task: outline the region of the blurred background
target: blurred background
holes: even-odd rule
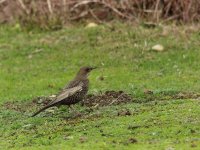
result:
[[[27,0],[0,0],[0,23],[14,23],[18,22],[22,27],[30,28],[34,26],[44,29],[57,29],[61,28],[65,25],[73,22],[89,20],[93,20],[100,23],[111,21],[115,19],[119,19],[123,21],[131,21],[137,23],[145,22],[162,23],[166,23],[170,21],[175,21],[179,23],[194,23],[200,20],[200,0],[33,0],[35,1]]]

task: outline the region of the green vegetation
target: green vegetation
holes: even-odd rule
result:
[[[165,30],[161,27],[150,29],[117,23],[110,26],[98,26],[94,28],[86,28],[82,26],[71,27],[56,31],[41,32],[37,31],[27,32],[22,31],[17,27],[0,27],[0,108],[0,149],[59,149],[63,148],[78,149],[159,149],[200,149],[200,117],[199,100],[185,99],[167,99],[168,95],[172,95],[179,92],[191,92],[198,93],[200,90],[200,82],[199,78],[200,70],[199,60],[200,60],[199,46],[200,32],[189,30],[189,27],[169,27]],[[46,116],[43,114],[33,118],[28,117],[40,106],[28,105],[34,98],[40,96],[49,96],[56,93],[72,78],[79,68],[84,65],[98,66],[100,68],[91,73],[90,78],[91,82],[90,93],[98,93],[99,91],[114,90],[123,90],[132,95],[135,101],[131,103],[98,108],[89,113],[88,108],[76,105],[77,110],[84,114],[80,118],[62,119],[70,115],[67,111],[56,110],[54,115]],[[156,44],[160,44],[164,46],[165,50],[161,52],[153,51],[150,48]],[[128,116],[117,115],[119,111],[125,109],[131,111],[132,115]],[[148,98],[144,92],[146,88],[156,93]],[[105,80],[98,80],[101,76]],[[163,96],[163,92],[168,94]]]

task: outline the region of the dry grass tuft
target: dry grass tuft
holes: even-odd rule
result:
[[[0,0],[0,22],[10,22],[18,20],[21,25],[31,27],[36,25],[41,28],[46,29],[54,29],[61,28],[65,24],[69,22],[82,20],[85,19],[92,19],[100,23],[105,21],[109,21],[115,19],[121,19],[125,21],[131,21],[138,22],[142,20],[154,22],[166,22],[174,20],[180,22],[189,23],[198,22],[200,19],[200,0],[36,0],[32,1],[26,0]]]

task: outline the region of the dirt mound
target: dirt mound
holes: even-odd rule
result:
[[[100,107],[104,106],[117,105],[123,103],[131,102],[132,100],[131,96],[126,93],[123,91],[107,91],[104,93],[102,93],[98,95],[88,95],[84,100],[82,103],[82,105],[84,105],[88,107],[96,107],[100,106]]]
[[[126,93],[123,91],[106,91],[106,92],[95,95],[91,94],[86,96],[86,97],[81,103],[82,106],[92,107],[96,107],[100,106],[100,107],[113,105],[117,105],[123,103],[131,102],[132,100],[131,96]],[[34,99],[33,98],[32,103],[46,105],[52,100],[52,98],[44,97],[38,97]]]
[[[131,96],[127,94],[123,91],[106,91],[105,93],[101,93],[97,95],[87,95],[86,97],[81,103],[82,106],[93,107],[100,107],[113,105],[117,105],[123,103],[131,102],[132,100]],[[37,97],[33,99],[31,100],[33,101],[25,102],[7,102],[3,104],[3,107],[7,109],[15,110],[16,111],[25,112],[29,109],[33,109],[31,108],[36,107],[39,105],[43,105],[44,106],[54,99],[53,97]]]

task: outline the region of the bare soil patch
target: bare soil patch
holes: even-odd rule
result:
[[[82,105],[84,105],[88,107],[94,107],[101,106],[99,107],[114,105],[118,105],[122,103],[125,103],[132,102],[132,98],[131,95],[128,94],[123,91],[105,91],[107,92],[96,95],[88,95],[84,100],[82,103]]]
[[[141,100],[142,101],[138,100],[129,94],[123,91],[105,91],[107,92],[102,92],[96,95],[92,94],[86,96],[86,97],[81,103],[82,106],[85,106],[91,108],[103,107],[106,106],[117,105],[134,102],[137,103],[144,103],[149,101],[160,100],[180,99],[191,99],[200,100],[200,95],[199,93],[187,92],[182,92],[171,94],[163,93],[159,96],[154,95],[154,93],[153,92],[149,94],[150,93],[145,94],[145,101]],[[36,107],[44,106],[54,99],[55,98],[49,97],[37,97],[27,102],[21,102],[17,101],[13,102],[7,102],[3,104],[3,108],[11,110],[13,110],[21,112],[25,112]],[[123,113],[123,111],[118,113],[119,116],[124,114],[125,115],[130,115],[130,113],[125,111]]]
[[[132,99],[131,95],[128,94],[123,91],[106,91],[106,92],[95,95],[91,94],[86,96],[86,97],[81,103],[82,106],[91,107],[100,107],[114,105],[118,105],[122,103],[125,103],[132,102]],[[3,107],[7,109],[23,112],[24,112],[31,108],[37,107],[38,105],[42,105],[42,106],[46,105],[51,101],[54,99],[50,97],[37,97],[33,99],[31,100],[33,101],[25,102],[17,102],[19,101],[11,102],[7,102],[3,104]]]

